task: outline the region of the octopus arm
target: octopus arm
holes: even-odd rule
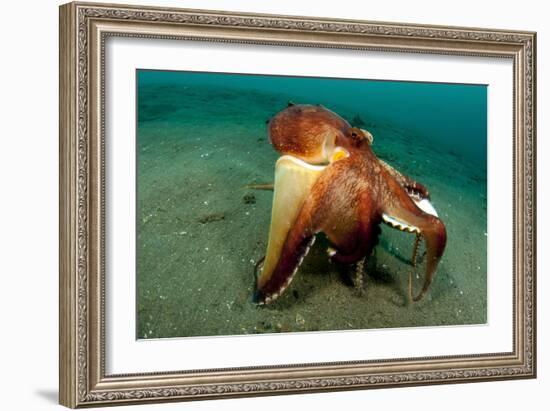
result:
[[[436,272],[437,267],[445,249],[447,237],[445,225],[436,215],[424,211],[413,202],[409,197],[402,195],[398,201],[386,205],[382,218],[385,223],[399,230],[408,232],[415,233],[425,240],[427,253],[426,258],[426,268],[423,285],[421,291],[415,296],[412,295],[411,277],[409,277],[409,292],[413,301],[417,301],[421,300],[428,290],[432,282]]]
[[[305,214],[304,205],[309,197],[313,186],[326,167],[312,165],[292,156],[284,155],[277,161],[275,171],[274,191],[271,220],[267,249],[261,272],[256,281],[257,289],[255,300],[259,303],[268,303],[275,299],[288,286],[300,262],[312,242],[314,233],[308,229],[306,221],[302,218],[298,218],[300,213]]]
[[[380,163],[389,174],[406,190],[408,194],[415,202],[419,202],[425,199],[430,199],[429,193],[427,189],[424,185],[405,175],[400,172],[384,161],[380,159],[379,160]]]

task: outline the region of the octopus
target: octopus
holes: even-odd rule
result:
[[[417,235],[413,252],[413,266],[421,239],[425,241],[425,272],[422,287],[418,294],[413,295],[412,276],[409,272],[409,296],[412,301],[420,301],[429,290],[446,245],[446,228],[431,203],[429,192],[425,186],[404,175],[376,156],[372,149],[373,137],[371,133],[363,129],[353,127],[342,117],[322,106],[291,104],[268,121],[269,141],[281,157],[276,161],[271,221],[265,257],[259,261],[254,300],[261,305],[272,303],[289,287],[299,267],[315,240],[317,233],[323,232],[329,241],[328,256],[334,263],[355,264],[361,269],[377,244],[381,231],[380,225],[384,223],[393,228]]]

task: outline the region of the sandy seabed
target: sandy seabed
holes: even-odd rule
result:
[[[379,244],[367,264],[362,293],[352,286],[353,267],[347,268],[330,263],[326,253],[327,241],[321,233],[289,288],[274,304],[260,307],[252,302],[255,262],[264,255],[270,223],[272,192],[246,189],[247,184],[272,182],[275,161],[279,157],[267,141],[266,120],[286,106],[289,96],[269,93],[247,92],[218,88],[151,85],[141,89],[137,141],[137,203],[137,338],[152,338],[424,326],[482,324],[487,321],[487,274],[486,170],[474,167],[456,152],[440,150],[426,139],[386,122],[368,118],[367,114],[336,106],[330,108],[372,132],[375,139],[373,147],[378,156],[429,188],[435,208],[446,225],[448,237],[447,247],[429,294],[419,304],[407,301],[408,274],[412,269],[416,273],[415,288],[420,289],[424,271],[424,264],[415,269],[410,265],[414,236],[383,226]],[[316,104],[315,100],[298,102]]]

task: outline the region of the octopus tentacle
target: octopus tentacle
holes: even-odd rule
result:
[[[314,224],[315,205],[313,201],[309,200],[303,206],[294,223],[290,229],[282,247],[280,254],[275,257],[276,261],[271,269],[262,268],[262,273],[258,278],[257,283],[257,287],[254,299],[258,304],[269,304],[279,297],[290,284],[303,260],[309,251],[315,240],[316,228]]]
[[[384,161],[380,159],[379,160],[380,163],[384,168],[407,192],[409,196],[418,201],[424,199],[430,199],[429,191],[424,185],[405,175],[400,172]]]
[[[378,221],[371,216],[367,216],[365,220],[358,229],[351,233],[349,233],[349,237],[356,240],[350,248],[350,244],[341,244],[342,240],[332,234],[329,228],[324,230],[333,245],[329,248],[328,253],[331,261],[342,264],[354,264],[371,255],[374,248],[378,243],[381,230]],[[346,253],[344,250],[345,246],[348,250]]]
[[[275,299],[290,282],[303,256],[308,250],[314,233],[307,231],[307,222],[300,216],[301,210],[310,198],[311,189],[326,167],[310,165],[292,156],[283,156],[276,162],[274,192],[270,230],[265,260],[260,274],[257,278],[257,288],[259,292],[255,299],[259,302],[270,302],[270,299]],[[305,226],[301,233],[295,233],[300,226],[300,222]]]
[[[413,248],[413,252],[412,256],[411,263],[413,267],[416,267],[417,263],[418,251],[422,237],[422,235],[418,233],[417,232]]]
[[[365,247],[361,244],[352,252],[347,254],[338,250],[333,247],[329,247],[329,254],[330,260],[336,263],[343,264],[354,264],[361,260],[366,255],[367,251]]]
[[[433,215],[426,213],[417,207],[407,198],[408,201],[403,201],[398,207],[394,206],[383,215],[383,220],[392,227],[397,228],[401,230],[418,234],[425,240],[427,253],[425,274],[424,281],[421,291],[416,296],[412,296],[412,289],[411,292],[411,300],[416,301],[421,300],[428,290],[432,282],[439,262],[443,254],[446,243],[446,230],[444,225],[440,219]]]
[[[356,264],[355,277],[354,281],[354,285],[357,291],[361,294],[363,294],[364,290],[364,273],[367,260],[367,257],[365,256]]]

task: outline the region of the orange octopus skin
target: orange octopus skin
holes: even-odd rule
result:
[[[254,298],[259,304],[270,303],[283,292],[307,251],[316,233],[324,232],[336,251],[331,257],[335,261],[352,264],[371,254],[377,243],[380,230],[379,224],[384,221],[405,231],[414,232],[426,240],[426,270],[421,292],[412,299],[417,302],[426,294],[433,280],[437,266],[444,252],[447,237],[445,226],[439,218],[422,211],[410,197],[428,198],[428,191],[424,186],[404,176],[379,159],[372,150],[365,131],[352,127],[341,117],[321,106],[294,105],[277,114],[269,123],[269,138],[275,149],[284,155],[291,155],[313,163],[323,161],[323,149],[341,147],[349,153],[347,157],[329,164],[313,185],[285,239],[279,258],[273,271],[268,278],[258,279]]]
[[[312,164],[323,163],[327,161],[327,151],[332,149],[337,145],[344,147],[352,133],[364,139],[364,131],[352,127],[341,117],[322,106],[302,105],[292,105],[271,119],[268,126],[269,140],[275,149],[282,154],[292,155]]]

